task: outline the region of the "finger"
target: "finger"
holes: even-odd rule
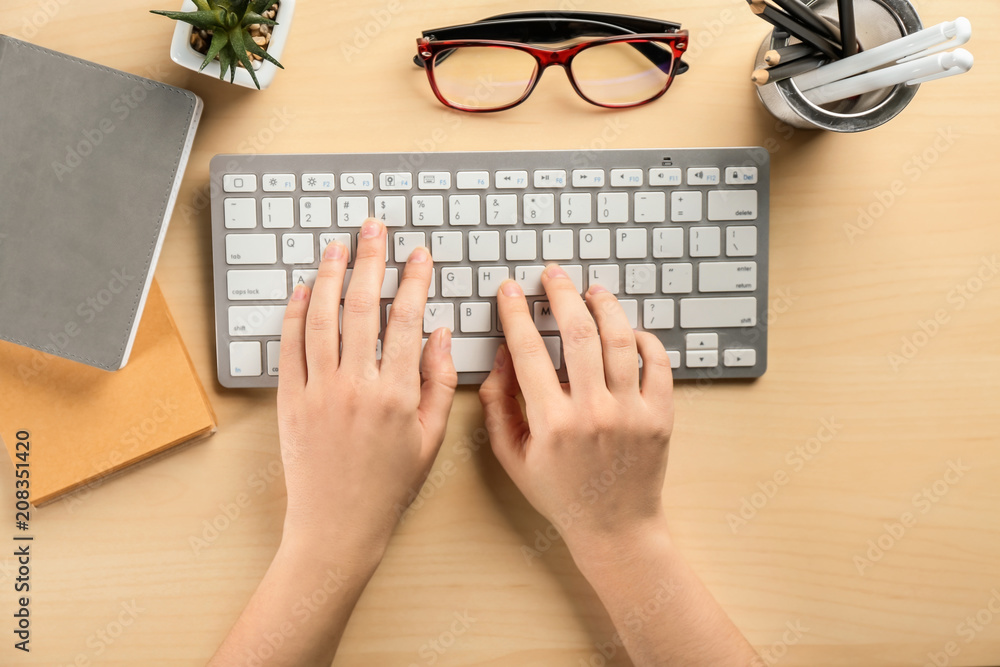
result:
[[[562,395],[561,388],[552,360],[529,312],[527,302],[519,285],[514,280],[507,280],[501,284],[497,299],[499,316],[521,390],[528,404],[540,407],[551,404],[555,397]]]
[[[412,382],[415,387],[420,381],[420,371],[423,318],[433,267],[429,251],[425,248],[416,248],[410,254],[405,267],[398,291],[391,308],[383,343],[381,370],[391,382]]]
[[[671,364],[668,356],[661,341],[653,333],[640,331],[635,333],[638,351],[643,361],[641,394],[648,404],[663,406],[672,402],[672,393],[673,389]]]
[[[479,396],[484,409],[485,423],[495,455],[512,479],[519,475],[520,465],[523,460],[524,445],[530,432],[520,404],[517,399],[520,389],[509,350],[506,345],[499,345],[493,368],[488,377],[480,387]]]
[[[421,364],[422,384],[420,388],[421,398],[418,411],[424,430],[424,444],[425,454],[431,458],[435,456],[444,436],[458,381],[457,373],[451,355],[451,332],[445,328],[440,328],[432,334],[423,350]],[[421,340],[418,332],[417,341]]]
[[[381,289],[385,273],[386,229],[382,222],[374,218],[368,218],[362,226],[353,270],[344,301],[343,330],[342,334],[343,348],[341,359],[341,366],[366,367],[375,365],[376,343],[380,327]]]
[[[310,289],[305,285],[299,285],[295,289],[285,311],[282,327],[279,360],[278,396],[304,388],[307,381],[307,370],[305,354],[305,325],[309,303]]]
[[[343,285],[347,263],[347,252],[345,246],[337,241],[327,245],[323,259],[319,267],[306,320],[305,335],[305,344],[307,365],[316,376],[335,370],[338,366],[340,354],[339,341],[339,310]]]
[[[588,305],[596,320],[600,335],[604,361],[604,372],[608,389],[613,393],[631,392],[639,393],[639,381],[638,355],[634,331],[629,324],[626,314],[615,296],[598,284],[591,286],[586,295]]]
[[[550,264],[542,274],[542,282],[561,335],[564,355],[571,392],[577,394],[607,390],[601,341],[595,321],[572,281],[562,268],[555,264]]]

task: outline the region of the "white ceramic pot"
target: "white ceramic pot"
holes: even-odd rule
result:
[[[177,20],[170,50],[170,57],[176,64],[198,72],[205,56],[191,46],[192,25]],[[281,0],[276,18],[278,25],[272,27],[271,38],[267,50],[270,55],[280,62],[289,33],[295,8],[295,0]],[[254,71],[262,90],[268,87],[273,80],[278,69],[274,64],[264,60],[259,68]],[[247,70],[241,67],[237,67],[234,82],[242,87],[257,89]],[[216,59],[210,63],[200,72],[218,80],[221,70],[220,62]],[[192,0],[184,0],[181,11],[196,11],[197,7]],[[229,74],[225,80],[229,82]]]

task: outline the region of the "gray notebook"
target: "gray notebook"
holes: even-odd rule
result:
[[[35,46],[0,34],[0,338],[107,370],[120,369],[127,361],[201,112],[202,102],[194,93]]]

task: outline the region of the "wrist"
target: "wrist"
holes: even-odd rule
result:
[[[611,575],[628,571],[629,567],[640,565],[651,560],[671,559],[676,552],[669,533],[665,517],[659,514],[606,531],[577,532],[565,536],[566,542],[577,566],[593,586]]]
[[[277,557],[295,567],[307,568],[311,571],[330,569],[334,571],[341,570],[354,576],[370,577],[379,565],[387,547],[387,540],[380,537],[358,535],[346,530],[337,532],[315,530],[308,527],[291,524],[286,520]]]

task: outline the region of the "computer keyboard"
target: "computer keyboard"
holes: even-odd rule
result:
[[[355,253],[360,224],[372,214],[388,226],[387,269],[382,289],[381,332],[407,256],[414,247],[428,246],[434,260],[434,277],[424,318],[425,336],[443,325],[453,331],[452,351],[461,384],[477,384],[486,378],[502,335],[494,301],[499,284],[508,277],[519,281],[556,367],[565,380],[561,342],[539,280],[546,263],[559,262],[582,292],[596,282],[617,295],[633,327],[654,332],[667,347],[676,379],[759,377],[765,371],[768,275],[769,155],[762,147],[618,150],[279,155],[218,155],[210,163],[218,377],[224,387],[277,386],[281,321],[288,298],[297,283],[312,284],[325,245],[337,239]]]

